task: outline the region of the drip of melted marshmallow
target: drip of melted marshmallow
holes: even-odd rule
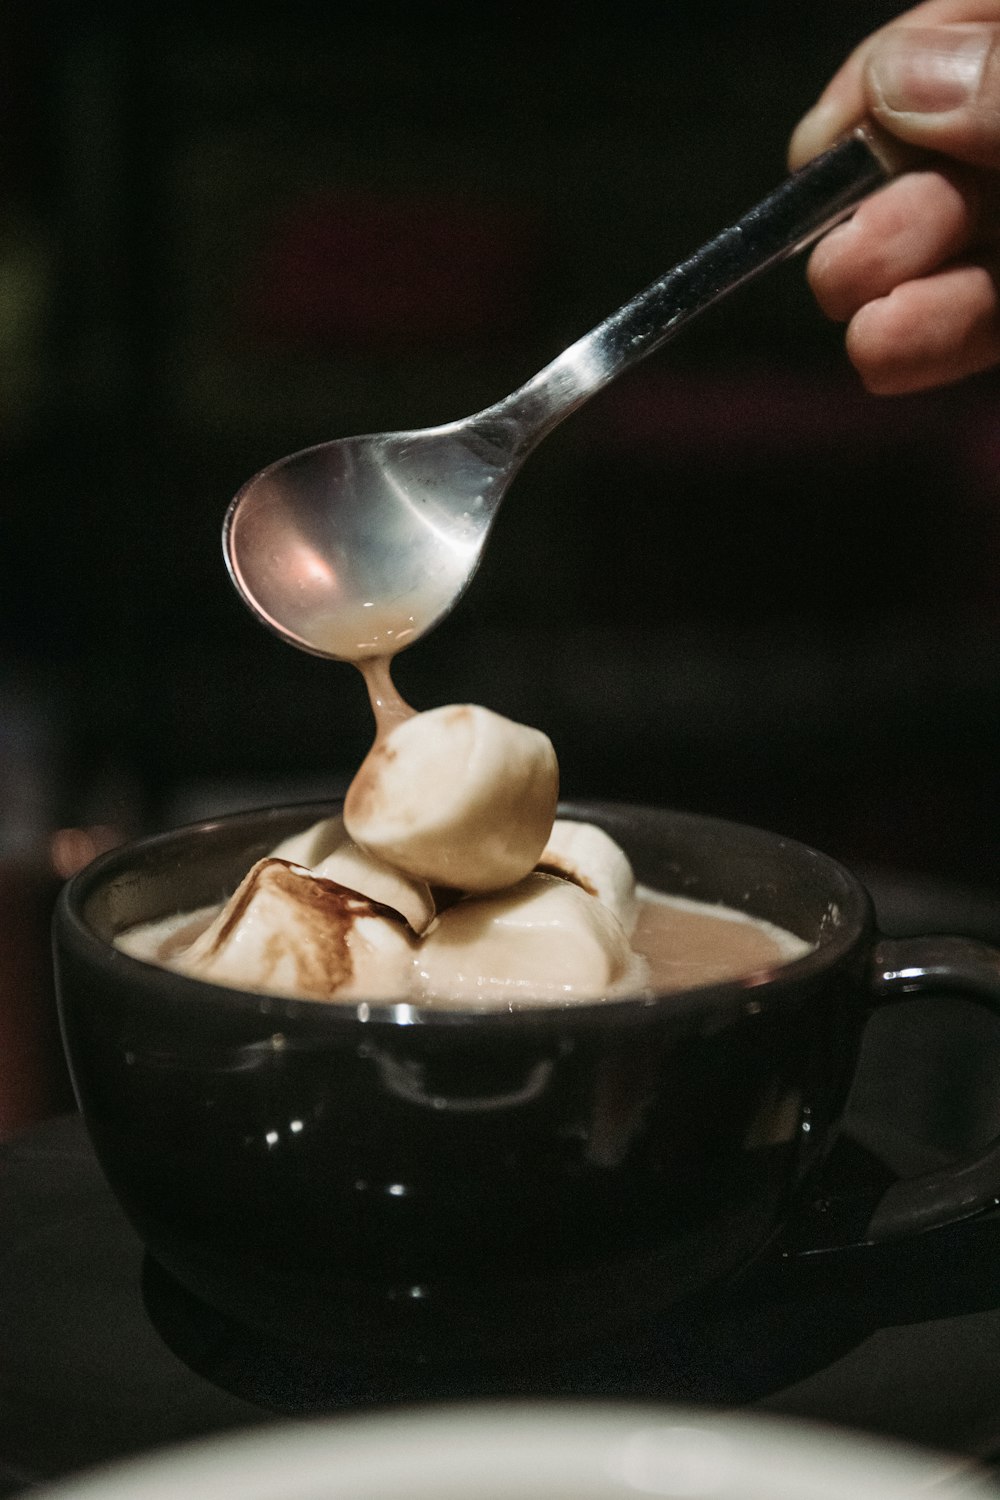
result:
[[[391,656],[379,655],[366,658],[355,663],[364,680],[376,725],[375,744],[385,738],[396,724],[414,716],[416,712],[401,696],[393,683],[391,673]]]

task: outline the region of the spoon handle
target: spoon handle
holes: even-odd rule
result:
[[[795,173],[735,223],[646,288],[484,416],[503,417],[522,431],[521,451],[531,447],[567,415],[623,371],[658,348],[699,313],[770,266],[804,248],[847,215],[865,197],[895,174],[902,163],[870,126],[861,126]]]

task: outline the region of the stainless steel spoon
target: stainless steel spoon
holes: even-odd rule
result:
[[[314,654],[346,660],[392,655],[427,632],[453,607],[471,581],[500,501],[529,453],[558,423],[621,373],[656,349],[699,313],[741,284],[817,239],[898,169],[891,150],[864,125],[792,176],[730,228],[657,280],[505,399],[469,417],[432,429],[352,437],[311,447],[265,468],[239,491],[226,514],[223,537],[225,557],[236,588],[264,623],[291,643]]]

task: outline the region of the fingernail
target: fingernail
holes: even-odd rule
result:
[[[974,26],[926,28],[901,26],[887,30],[871,53],[868,64],[869,77],[886,108],[897,113],[944,113],[958,108],[977,92],[992,36],[987,29]]]

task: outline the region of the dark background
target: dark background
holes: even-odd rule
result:
[[[0,23],[0,861],[4,873],[8,1011],[48,964],[36,932],[58,878],[103,843],[214,811],[341,788],[368,744],[371,720],[357,673],[298,653],[267,635],[240,605],[224,573],[218,536],[228,498],[262,463],[325,437],[446,422],[504,395],[634,292],[755,202],[783,176],[787,133],[852,45],[902,5],[665,0],[659,5],[430,5],[64,5],[4,0]],[[1000,549],[1000,385],[993,375],[930,395],[891,401],[867,396],[807,290],[800,260],[736,295],[571,418],[535,453],[507,499],[478,578],[452,618],[397,662],[397,683],[416,707],[473,700],[546,728],[560,754],[565,792],[656,801],[770,825],[855,863],[993,890],[1000,886],[1000,659],[995,580]]]

